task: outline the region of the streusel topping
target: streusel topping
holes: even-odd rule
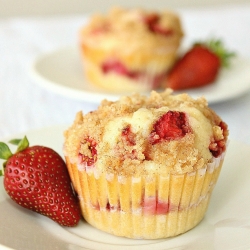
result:
[[[168,11],[164,11],[160,13],[153,11],[147,11],[143,9],[125,9],[116,7],[116,8],[111,9],[107,15],[97,14],[92,16],[87,25],[81,29],[81,42],[84,44],[88,44],[89,47],[97,47],[106,50],[114,49],[114,53],[118,52],[126,54],[139,49],[144,50],[155,51],[155,53],[165,53],[164,50],[171,50],[171,44],[174,44],[173,49],[177,48],[175,43],[179,43],[183,33],[179,18],[175,13]]]
[[[166,175],[170,172],[173,173],[182,173],[191,172],[203,166],[214,158],[219,156],[225,151],[228,134],[227,126],[216,113],[209,108],[206,100],[202,97],[196,100],[186,94],[172,95],[172,91],[168,89],[161,93],[152,91],[149,97],[138,94],[124,97],[115,102],[104,100],[96,111],[90,112],[84,115],[81,111],[78,113],[73,124],[65,133],[64,153],[69,158],[72,163],[78,164],[84,167],[93,168],[110,173],[128,176],[138,176],[144,174],[155,173]]]

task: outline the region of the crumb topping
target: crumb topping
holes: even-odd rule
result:
[[[116,7],[110,10],[106,15],[100,14],[96,14],[92,16],[87,25],[84,26],[80,31],[81,42],[93,47],[100,47],[105,50],[105,49],[110,50],[110,48],[114,48],[114,52],[122,49],[123,53],[130,51],[141,49],[150,49],[150,51],[157,50],[159,54],[166,50],[171,50],[171,44],[173,44],[176,49],[176,43],[179,44],[180,39],[183,35],[183,33],[178,15],[170,11],[164,11],[160,13],[155,11],[147,11],[143,9],[127,9]]]
[[[195,100],[186,94],[173,95],[171,90],[168,89],[163,92],[159,93],[152,91],[150,96],[144,96],[137,93],[127,96],[121,97],[119,101],[113,102],[104,99],[97,110],[88,113],[84,115],[82,112],[77,113],[76,118],[73,124],[65,133],[64,153],[73,163],[85,165],[85,167],[89,167],[96,168],[100,171],[127,176],[139,176],[143,174],[159,173],[163,175],[170,173],[180,173],[191,172],[203,166],[204,163],[208,163],[213,157],[217,157],[225,151],[228,134],[227,126],[215,112],[209,108],[205,99],[201,98]]]

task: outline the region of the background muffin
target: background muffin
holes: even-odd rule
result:
[[[179,18],[175,13],[168,11],[160,12],[148,11],[141,9],[130,9],[114,8],[106,15],[93,15],[88,24],[81,29],[80,34],[80,41],[82,58],[87,79],[92,83],[114,92],[137,90],[145,90],[154,89],[160,86],[166,77],[166,73],[176,60],[178,50],[183,34]]]
[[[133,238],[143,238],[148,239],[165,238],[183,233],[197,225],[202,219],[207,209],[212,191],[218,178],[224,157],[228,133],[227,126],[207,105],[206,101],[202,98],[195,100],[185,94],[173,96],[170,89],[161,94],[154,92],[148,97],[137,94],[122,98],[116,102],[103,101],[98,109],[85,115],[78,113],[75,122],[65,133],[64,153],[73,184],[79,196],[83,215],[87,222],[96,227],[111,234]]]

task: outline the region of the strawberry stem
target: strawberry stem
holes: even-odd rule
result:
[[[14,139],[9,141],[9,143],[14,144],[12,145],[17,145],[17,148],[16,153],[21,151],[29,147],[29,142],[26,136],[25,135],[23,139]]]
[[[20,143],[21,139],[13,139],[9,141],[10,144],[17,145]]]
[[[0,142],[0,159],[6,160],[5,161],[3,164],[3,170],[0,170],[0,176],[3,176],[4,172],[5,164],[6,166],[6,161],[13,155],[9,147],[6,143],[2,142]],[[9,143],[14,144],[12,145],[17,145],[17,148],[16,153],[21,151],[29,147],[29,142],[26,136],[25,135],[23,139],[14,139],[9,141]]]
[[[3,164],[3,170],[0,169],[0,176],[3,176],[4,175],[4,171],[6,163],[7,160],[13,155],[7,144],[3,143],[5,142],[0,142],[0,159],[4,159],[5,160]]]
[[[235,56],[235,53],[227,50],[224,45],[222,41],[220,40],[219,40],[212,39],[207,42],[207,46],[219,57],[221,61],[221,65],[224,67],[228,67],[230,64],[230,59]]]

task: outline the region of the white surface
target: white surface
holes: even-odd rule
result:
[[[176,250],[236,250],[234,249],[246,250],[250,250],[250,222],[249,175],[250,177],[249,158],[250,146],[231,140],[226,156],[219,180],[214,190],[208,210],[204,219],[199,225],[190,231],[180,236],[164,240],[135,240],[112,236],[96,229],[82,221],[74,228],[63,228],[51,220],[43,216],[22,208],[14,203],[7,195],[4,190],[2,185],[0,185],[0,244],[16,249],[35,250],[73,249],[76,250],[84,249],[135,250],[149,250],[153,249]],[[31,145],[39,144],[51,147],[62,154],[63,133],[65,126],[61,126],[26,132]]]
[[[31,67],[31,75],[38,84],[43,87],[58,94],[74,99],[96,103],[100,103],[103,99],[116,100],[122,95],[130,94],[126,92],[115,94],[104,89],[93,86],[86,80],[84,76],[82,63],[80,59],[80,49],[76,47],[67,48],[67,47],[45,54],[40,55],[34,62]],[[215,103],[235,98],[245,93],[250,90],[250,60],[237,56],[232,62],[230,68],[224,69],[221,72],[216,82],[205,87],[185,90],[189,94],[195,98],[202,96],[205,96],[209,104]]]
[[[73,14],[80,13],[86,13],[100,11],[106,11],[114,5],[119,5],[127,7],[144,6],[148,8],[160,9],[167,8],[193,7],[212,6],[228,5],[236,3],[248,3],[249,0],[187,0],[174,0],[176,1],[168,0],[156,0],[152,1],[138,0],[135,1],[133,0],[90,0],[37,0],[0,0],[0,17],[25,16],[42,15],[40,16],[51,15]]]

